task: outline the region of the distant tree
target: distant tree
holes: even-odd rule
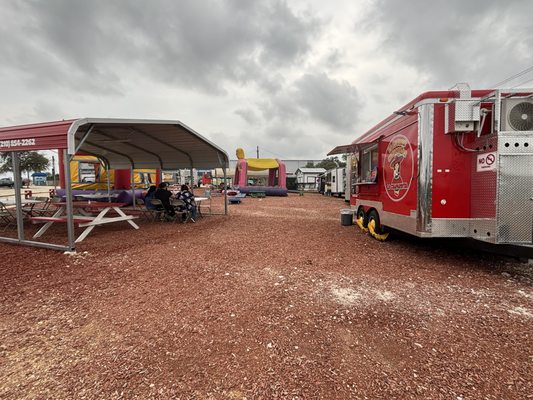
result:
[[[49,167],[50,161],[45,156],[37,152],[33,151],[28,151],[26,152],[19,152],[20,168],[20,172],[26,172],[28,179],[31,172],[40,172],[44,170]],[[13,170],[11,152],[5,152],[0,155],[1,163],[0,168],[0,172],[12,172]]]
[[[316,168],[323,168],[327,170],[328,170],[341,167],[341,168],[346,166],[346,162],[342,161],[339,160],[337,156],[332,157],[324,159],[315,165]]]
[[[314,166],[315,166],[313,162],[309,161],[305,166],[305,168],[314,168]]]
[[[50,181],[54,179],[55,178],[57,181],[59,178],[59,174],[57,174],[56,172],[55,177],[54,176],[51,172],[47,172],[47,180],[51,180]]]

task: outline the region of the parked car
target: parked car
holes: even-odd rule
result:
[[[10,178],[0,178],[0,187],[6,187],[13,188],[14,186],[14,181]]]

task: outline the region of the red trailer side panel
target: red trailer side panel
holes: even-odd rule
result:
[[[472,153],[461,151],[454,141],[454,135],[444,133],[444,118],[445,116],[444,105],[440,104],[436,104],[434,110],[434,136],[432,178],[432,218],[470,218],[471,214],[470,208],[471,190],[471,165]]]
[[[417,208],[417,179],[418,125],[416,122],[416,117],[409,117],[409,123],[403,125],[403,129],[396,131],[391,135],[384,138],[381,143],[380,155],[381,155],[380,165],[381,171],[381,200],[383,204],[383,210],[392,212],[402,215],[409,216],[411,212]]]

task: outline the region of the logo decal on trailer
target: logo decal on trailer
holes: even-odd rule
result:
[[[402,200],[408,192],[413,178],[414,169],[413,152],[408,139],[403,135],[397,135],[392,138],[387,147],[383,164],[383,169],[384,183],[387,194],[391,200],[396,201]]]

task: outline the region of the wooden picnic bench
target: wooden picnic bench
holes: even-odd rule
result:
[[[34,217],[30,217],[29,219],[32,223],[43,222],[62,222],[66,223],[68,220],[66,216],[56,217],[48,216],[50,217],[44,216],[36,216]],[[79,215],[74,215],[73,219],[75,223],[89,222],[95,219],[93,218],[95,217],[91,217]]]
[[[77,222],[80,227],[84,227],[94,225],[100,225],[120,221],[125,221],[133,219],[139,217],[132,215],[128,215],[125,217],[106,217],[94,222],[97,217],[93,217],[81,215],[74,215],[73,219],[76,224]],[[66,223],[69,219],[65,216],[57,217],[35,216],[37,217],[30,217],[30,221],[34,223],[39,222],[61,222]]]
[[[75,241],[77,243],[83,241],[90,232],[97,226],[110,223],[125,221],[129,223],[134,229],[140,229],[132,220],[139,217],[132,215],[127,215],[119,208],[125,204],[121,203],[87,202],[73,202],[72,207],[87,215],[73,215],[73,220],[80,227],[86,228],[78,237]],[[44,234],[53,223],[66,223],[68,220],[66,213],[66,203],[54,203],[60,208],[51,216],[37,216],[31,218],[32,222],[45,222],[44,226],[32,237],[37,238]],[[88,215],[87,211],[100,210],[97,216]],[[106,215],[111,211],[116,212],[118,216],[107,217]]]

